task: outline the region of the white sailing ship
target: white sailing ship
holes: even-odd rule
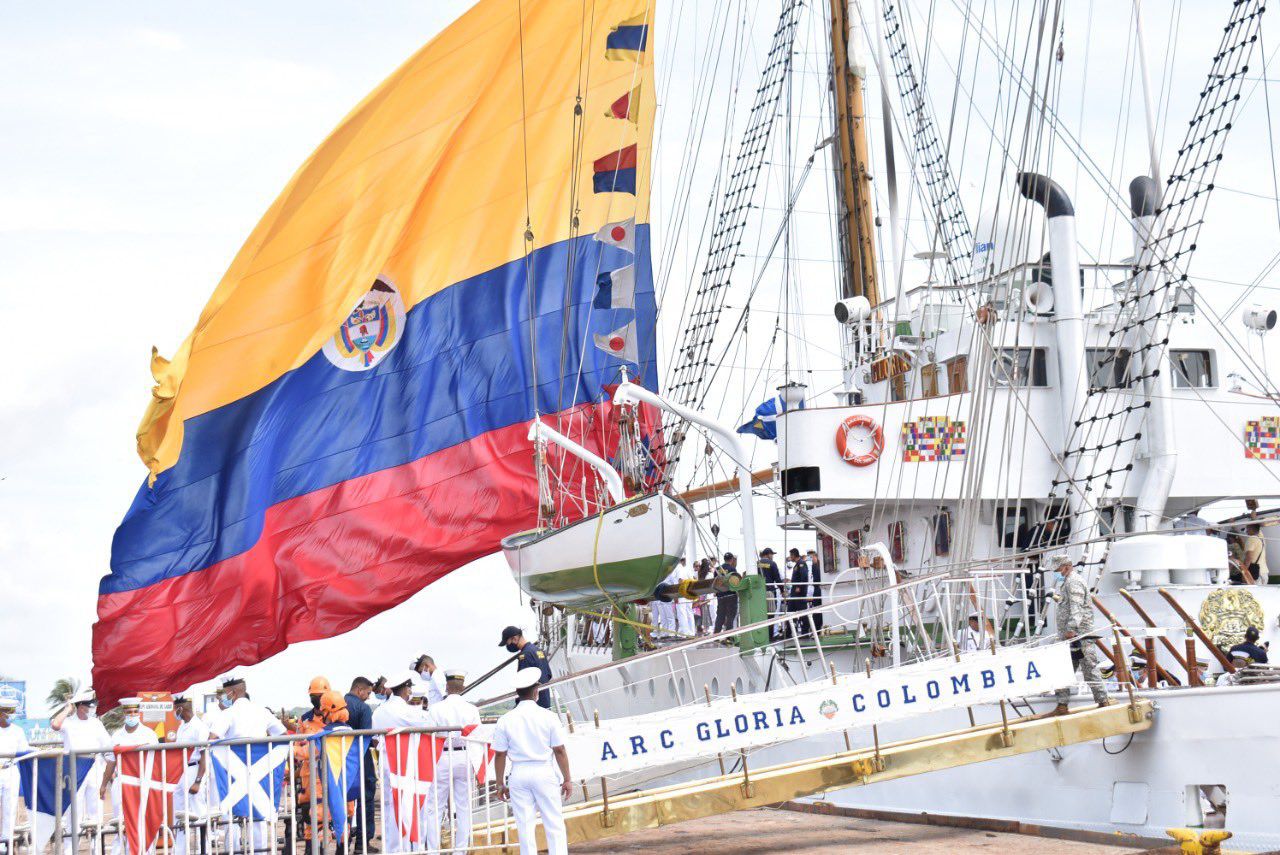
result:
[[[619,493],[583,521],[557,530],[553,494],[538,553],[508,554],[518,578],[540,608],[559,701],[577,721],[630,716],[949,655],[969,614],[977,615],[983,644],[1001,648],[1053,638],[1054,593],[1045,554],[1067,550],[1094,592],[1110,692],[1154,700],[1156,724],[1145,732],[838,791],[822,798],[848,808],[988,819],[1160,839],[1169,826],[1228,827],[1236,847],[1280,848],[1273,812],[1278,792],[1264,771],[1280,763],[1279,684],[1259,665],[1239,670],[1223,654],[1255,626],[1265,646],[1277,638],[1280,589],[1251,578],[1268,563],[1229,558],[1227,541],[1257,524],[1271,566],[1280,561],[1273,510],[1280,497],[1280,419],[1273,340],[1276,317],[1262,286],[1274,257],[1250,287],[1228,291],[1194,264],[1220,200],[1224,152],[1268,143],[1231,130],[1263,106],[1256,97],[1263,4],[1248,0],[1195,10],[1220,24],[1191,116],[1165,119],[1177,44],[1168,42],[1162,79],[1152,81],[1141,4],[1107,11],[1036,2],[993,11],[956,6],[950,17],[890,1],[807,5],[784,0],[771,45],[751,78],[736,158],[725,159],[699,251],[704,273],[688,291],[661,396],[623,386],[614,403],[665,409],[664,446],[640,450],[627,433],[618,460],[592,462],[602,479],[642,483],[646,455],[666,468],[631,500]],[[771,596],[755,581],[752,483],[793,544],[820,544],[824,625],[781,638],[759,629],[700,641],[648,635],[651,612],[629,602],[704,595],[710,583],[658,586],[659,574],[630,588],[539,597],[532,575],[600,565],[599,553],[660,556],[667,571],[682,551],[691,561],[741,544],[743,622],[763,618]],[[1083,51],[1098,27],[1121,33],[1129,48],[1120,125],[1148,150],[1136,179],[1117,156],[1105,170],[1063,111],[1064,33]],[[840,259],[834,294],[799,294],[798,201],[816,162],[830,164],[835,196],[827,209]],[[773,394],[764,378],[778,382],[776,460],[762,479],[732,432],[741,408]],[[903,740],[999,719],[1003,708],[991,705],[929,713],[879,727],[877,740]],[[819,389],[802,344],[819,338],[803,308],[834,302],[835,383]],[[669,515],[678,524],[635,535],[653,542],[607,542],[628,502],[656,503],[649,526]],[[765,763],[842,750],[850,735],[778,744],[759,753]],[[817,81],[819,144],[806,161],[795,142],[813,104],[793,92]],[[873,155],[863,90],[882,85],[883,155]],[[744,344],[748,311],[767,314],[776,331],[765,354]],[[653,770],[635,784],[703,776],[715,763]],[[927,247],[928,280],[913,286],[904,257],[912,246]],[[754,272],[734,266],[766,212]],[[754,190],[770,166],[781,166],[780,203]],[[719,499],[737,493],[742,512],[721,533]],[[1022,713],[1048,713],[1052,697],[1008,699]],[[682,461],[681,450],[696,431],[707,431],[705,454]],[[666,321],[674,323],[678,295],[666,293]],[[985,72],[999,95],[979,97]],[[959,21],[929,58],[930,41]],[[724,393],[743,376],[741,400]]]

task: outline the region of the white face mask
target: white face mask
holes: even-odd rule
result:
[[[136,715],[128,715],[124,716],[124,723],[126,727],[131,728],[137,727],[140,722],[140,716],[135,714]]]

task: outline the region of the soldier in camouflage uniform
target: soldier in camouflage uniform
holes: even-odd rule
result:
[[[1060,553],[1052,559],[1051,566],[1062,574],[1064,579],[1059,591],[1056,613],[1057,632],[1060,638],[1071,640],[1071,655],[1074,668],[1078,667],[1096,702],[1101,706],[1109,703],[1099,670],[1097,649],[1094,640],[1093,614],[1088,587],[1082,578],[1073,572],[1074,566],[1069,556]],[[1055,713],[1062,714],[1067,712],[1071,689],[1057,689],[1056,698],[1058,703]]]

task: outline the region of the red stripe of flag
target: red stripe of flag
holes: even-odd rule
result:
[[[614,172],[619,170],[636,168],[637,162],[637,144],[632,144],[618,151],[613,152],[595,160],[593,164],[594,173]]]

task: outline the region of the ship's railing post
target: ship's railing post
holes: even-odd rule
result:
[[[602,774],[599,782],[601,791],[602,807],[600,820],[602,827],[608,828],[613,826],[614,822],[614,818],[610,813],[608,797],[607,780]],[[600,725],[600,721],[599,710],[594,710],[594,720],[596,728],[599,729]]]
[[[829,666],[833,686],[838,686],[838,680],[835,662],[831,662]],[[848,730],[842,730],[846,751],[851,750],[851,742]]]
[[[884,762],[880,752],[880,742],[878,732],[878,726],[873,723],[872,728],[874,751],[874,760],[876,771],[883,771],[884,767]],[[866,674],[869,680],[871,677],[871,666],[869,658],[865,660],[866,670]],[[972,719],[972,712],[970,714]]]

